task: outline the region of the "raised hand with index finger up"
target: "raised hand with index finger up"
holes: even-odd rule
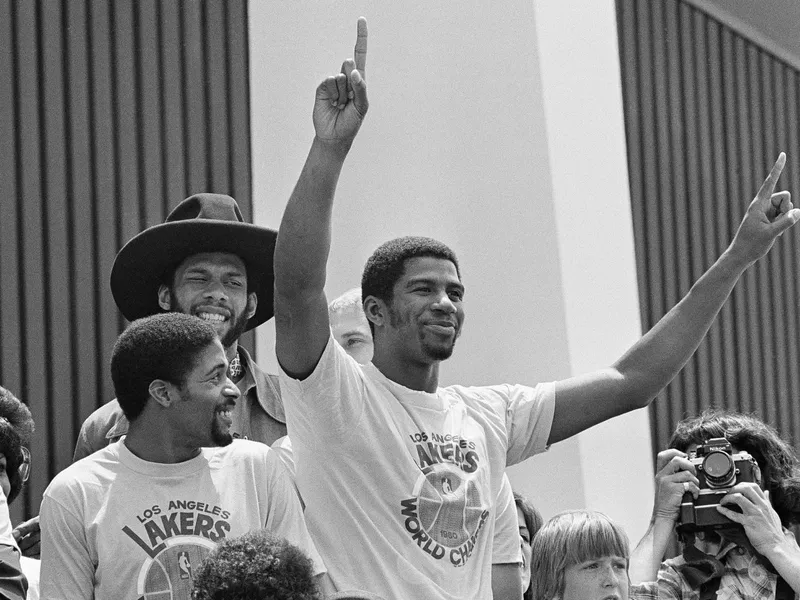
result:
[[[340,73],[326,78],[318,85],[313,113],[313,121],[317,138],[327,144],[342,145],[346,151],[350,147],[361,125],[368,109],[368,103],[365,76],[367,45],[367,25],[365,17],[359,17],[357,27],[357,38],[354,51],[354,58],[349,58],[344,61]]]

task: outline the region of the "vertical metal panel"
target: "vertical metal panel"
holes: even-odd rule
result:
[[[796,190],[800,173],[800,157],[790,151],[798,147],[800,79],[796,70],[684,0],[618,0],[617,4],[632,204],[643,326],[649,329],[668,311],[729,244],[748,205],[779,151],[789,150],[789,162],[778,188]],[[778,428],[794,445],[800,443],[800,377],[796,368],[800,354],[797,316],[792,309],[798,296],[798,238],[794,232],[778,240],[771,254],[745,273],[691,363],[654,403],[651,413],[655,451],[664,448],[677,421],[714,405],[756,414]]]
[[[185,2],[64,0],[0,1],[0,132],[6,148],[0,155],[0,332],[0,383],[29,403],[38,427],[31,449],[35,466],[27,493],[11,508],[14,520],[37,513],[42,492],[53,475],[70,463],[78,427],[90,412],[113,397],[108,368],[111,348],[123,324],[107,284],[116,250],[142,228],[162,222],[169,210],[192,192],[207,191],[233,194],[246,216],[251,214],[246,0],[189,0]]]

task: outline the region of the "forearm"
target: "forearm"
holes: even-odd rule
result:
[[[688,294],[618,360],[614,367],[620,374],[624,383],[616,401],[626,403],[631,408],[645,406],[670,382],[685,364],[697,348],[740,277],[751,262],[737,255],[729,249],[715,263],[694,285]]]
[[[631,582],[635,584],[644,582],[655,581],[663,558],[672,535],[675,520],[654,517],[651,521],[648,529],[631,554],[629,572]]]
[[[285,210],[277,238],[274,260],[276,292],[285,298],[324,289],[326,265],[330,247],[332,206],[337,183],[348,148],[340,145],[324,143],[315,137],[301,174]]]
[[[780,543],[770,550],[762,553],[768,559],[781,577],[786,581],[796,594],[800,595],[800,549],[796,540],[792,534],[787,534]]]

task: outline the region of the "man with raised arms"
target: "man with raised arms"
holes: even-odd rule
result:
[[[450,356],[464,321],[464,288],[455,254],[442,243],[426,238],[401,238],[381,245],[368,260],[362,278],[363,307],[374,334],[373,362],[363,366],[351,359],[331,337],[324,286],[330,243],[334,191],[345,158],[368,110],[365,70],[367,43],[366,21],[359,18],[355,57],[344,62],[341,72],[324,80],[317,88],[313,116],[316,134],[304,167],[284,213],[275,249],[276,353],[282,369],[281,386],[297,464],[297,484],[306,503],[306,520],[336,589],[363,588],[395,600],[414,598],[457,600],[490,598],[494,504],[505,468],[609,418],[646,406],[689,360],[743,271],[767,252],[778,236],[800,219],[786,192],[772,194],[786,158],[782,154],[751,204],[731,245],[676,306],[611,367],[561,381],[530,386],[444,387],[438,385],[439,363]]]

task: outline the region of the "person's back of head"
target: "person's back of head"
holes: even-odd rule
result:
[[[284,539],[273,535],[265,530],[257,530],[222,542],[211,553],[201,565],[194,578],[192,600],[322,600],[322,596],[315,583],[313,562],[301,550]]]
[[[586,510],[577,510],[558,514],[544,524],[535,535],[532,543],[531,586],[533,600],[552,600],[563,597],[567,582],[567,570],[588,561],[610,557],[617,557],[625,560],[627,577],[627,563],[629,559],[629,541],[623,529],[603,513]],[[624,599],[627,600],[627,585]]]
[[[111,364],[111,374],[117,399],[126,417],[131,421],[135,420],[142,412],[149,397],[149,385],[158,379],[181,385],[186,375],[194,366],[196,357],[217,339],[217,334],[212,326],[196,317],[180,313],[164,313],[135,320],[118,338],[112,353]]]
[[[683,420],[677,425],[668,446],[685,452],[693,445],[701,445],[713,438],[725,438],[738,451],[745,451],[755,459],[761,470],[761,487],[769,492],[771,504],[780,517],[785,526],[800,522],[800,463],[792,446],[782,439],[776,430],[759,419],[755,416],[717,409],[705,410],[701,415]]]

